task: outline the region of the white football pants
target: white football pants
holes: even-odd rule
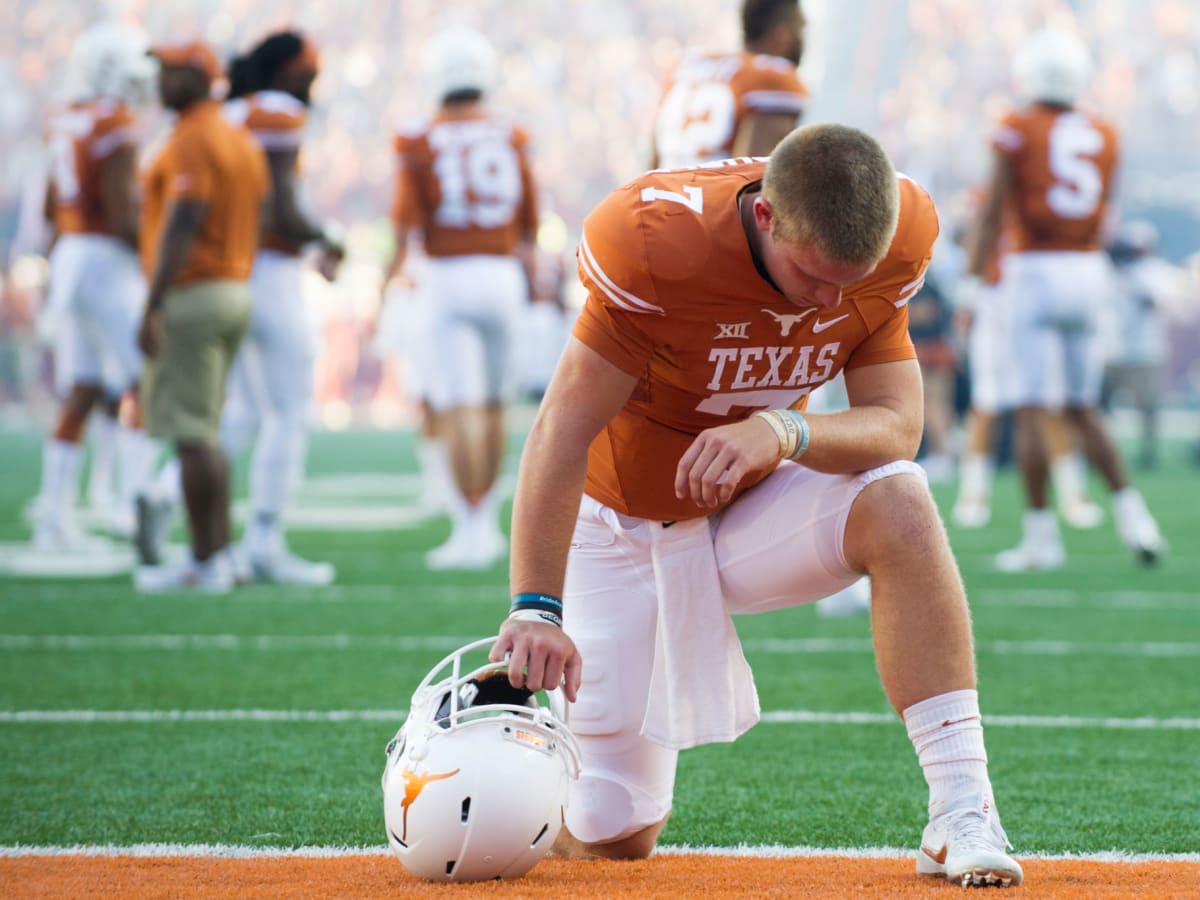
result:
[[[264,250],[257,255],[251,279],[253,301],[250,326],[230,372],[227,403],[222,419],[222,444],[231,456],[256,437],[249,472],[250,515],[279,517],[302,477],[311,423],[317,338],[316,325],[300,289],[301,261],[296,257]]]
[[[63,234],[51,252],[46,307],[61,321],[55,339],[55,389],[64,397],[76,383],[101,386],[109,397],[118,397],[136,382],[141,372],[142,358],[135,342],[145,302],[146,288],[137,257],[130,248],[116,238],[92,234]]]
[[[424,362],[428,367],[424,386],[426,399],[436,411],[501,402],[510,395],[514,386],[514,370],[511,337],[527,295],[526,279],[519,261],[513,257],[477,255],[429,259],[427,268],[430,354]]]
[[[623,515],[584,495],[572,542],[564,591],[564,626],[583,658],[583,679],[578,702],[571,707],[569,723],[583,751],[583,775],[572,787],[565,821],[573,836],[588,843],[619,840],[663,819],[671,807],[678,751],[665,749],[640,735],[652,676],[658,608],[648,534],[662,523]],[[872,482],[898,475],[926,480],[923,470],[913,462],[899,461],[856,475],[827,475],[788,462],[712,518],[713,544],[727,610],[732,614],[758,613],[814,602],[854,584],[862,575],[851,570],[844,557],[844,531],[853,501]],[[704,684],[670,685],[669,694],[706,691]]]

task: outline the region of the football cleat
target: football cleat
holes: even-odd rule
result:
[[[496,639],[487,637],[464,646],[439,662],[415,689],[406,722],[386,748],[387,760],[382,778],[385,824],[389,846],[410,873],[435,882],[472,881],[521,877],[552,849],[563,823],[569,786],[580,775],[580,748],[565,723],[565,700],[560,689],[539,695],[510,686],[506,662],[488,662],[469,670],[463,660],[472,655],[482,656]]]
[[[1066,561],[1065,550],[1060,542],[1049,541],[1042,543],[1036,543],[1026,540],[1014,548],[997,554],[994,561],[995,567],[998,571],[1008,573],[1018,573],[1032,571],[1054,571],[1062,568]]]
[[[1011,846],[1001,826],[991,798],[981,794],[970,794],[945,806],[932,816],[924,831],[916,860],[917,874],[939,876],[964,887],[993,885],[1003,887],[1021,885],[1024,873],[1019,863],[1007,853]]]
[[[182,592],[192,592],[216,595],[226,594],[232,591],[236,583],[233,562],[226,553],[202,563],[189,559],[183,562],[152,566],[139,566],[134,572],[133,580],[135,589],[140,593],[152,594]]]
[[[330,563],[305,560],[289,551],[285,547],[264,555],[249,555],[246,560],[244,573],[239,573],[239,580],[300,586],[320,587],[332,584],[336,576],[335,567]]]

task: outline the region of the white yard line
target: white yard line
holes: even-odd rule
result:
[[[181,722],[300,722],[333,723],[356,721],[389,721],[401,724],[407,712],[401,709],[325,710],[274,710],[252,709],[200,710],[32,710],[0,710],[0,724],[176,723]],[[984,723],[993,727],[1060,728],[1112,730],[1200,730],[1200,718],[1129,718],[1072,716],[984,715]],[[864,725],[898,724],[898,719],[893,713],[796,710],[764,711],[762,724],[809,724]]]
[[[467,635],[431,635],[341,634],[310,635],[162,634],[125,634],[103,635],[71,634],[0,634],[0,651],[67,651],[90,652],[141,650],[162,651],[332,651],[383,650],[410,652],[429,650],[453,650],[474,638]],[[1200,658],[1200,642],[1090,642],[1047,640],[995,640],[979,642],[977,652],[1001,655],[1045,657],[1090,656]],[[746,651],[753,654],[798,655],[837,653],[873,653],[873,645],[867,638],[747,638],[742,643]]]
[[[381,602],[392,603],[414,598],[442,603],[492,605],[502,610],[507,599],[503,585],[408,584],[398,583],[337,584],[318,588],[295,587],[284,591],[269,585],[255,586],[239,590],[234,596],[239,603],[261,602],[274,604],[313,603]],[[1162,610],[1200,613],[1200,591],[1106,591],[1073,589],[1031,588],[1008,590],[988,586],[970,592],[971,604],[979,610],[1006,609],[1076,609],[1084,612],[1096,609],[1117,610]],[[11,590],[17,597],[40,602],[62,599],[104,599],[134,596],[131,585],[123,583],[103,583],[70,581],[48,584],[25,584]],[[170,602],[172,597],[154,597],[154,603]],[[414,559],[421,554],[409,553]]]
[[[27,845],[0,846],[0,858],[59,856],[164,858],[169,857],[232,858],[245,859],[268,858],[329,858],[390,856],[392,851],[385,845],[358,847],[334,847],[306,846],[297,848],[232,845],[147,843],[128,845],[65,845],[61,846]],[[829,857],[865,859],[909,859],[916,853],[912,848],[879,847],[867,848],[827,848],[803,846],[761,845],[712,846],[664,845],[655,849],[655,855],[671,856],[692,855],[764,858]],[[1200,862],[1200,853],[1135,853],[1118,850],[1059,854],[1038,852],[1017,854],[1020,859],[1035,859],[1053,861],[1084,861],[1109,863]]]

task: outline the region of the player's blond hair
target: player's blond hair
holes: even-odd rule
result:
[[[832,261],[853,265],[874,265],[886,255],[896,229],[899,211],[899,193],[894,168],[880,144],[864,132],[846,125],[818,124],[796,129],[779,143],[769,157],[763,184],[763,197],[771,204],[774,214],[772,237],[795,244],[813,243]]]

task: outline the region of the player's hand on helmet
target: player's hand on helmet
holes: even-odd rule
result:
[[[581,682],[582,662],[580,655],[572,640],[559,626],[550,623],[508,619],[502,624],[498,637],[489,654],[491,661],[500,661],[509,653],[509,681],[515,687],[534,691],[554,689],[562,684],[567,701],[574,702]]]
[[[675,493],[678,499],[690,499],[700,507],[714,508],[730,501],[739,483],[750,473],[767,469],[780,460],[780,442],[770,425],[757,416],[742,421],[705,430],[698,435],[680,459],[675,475]]]

